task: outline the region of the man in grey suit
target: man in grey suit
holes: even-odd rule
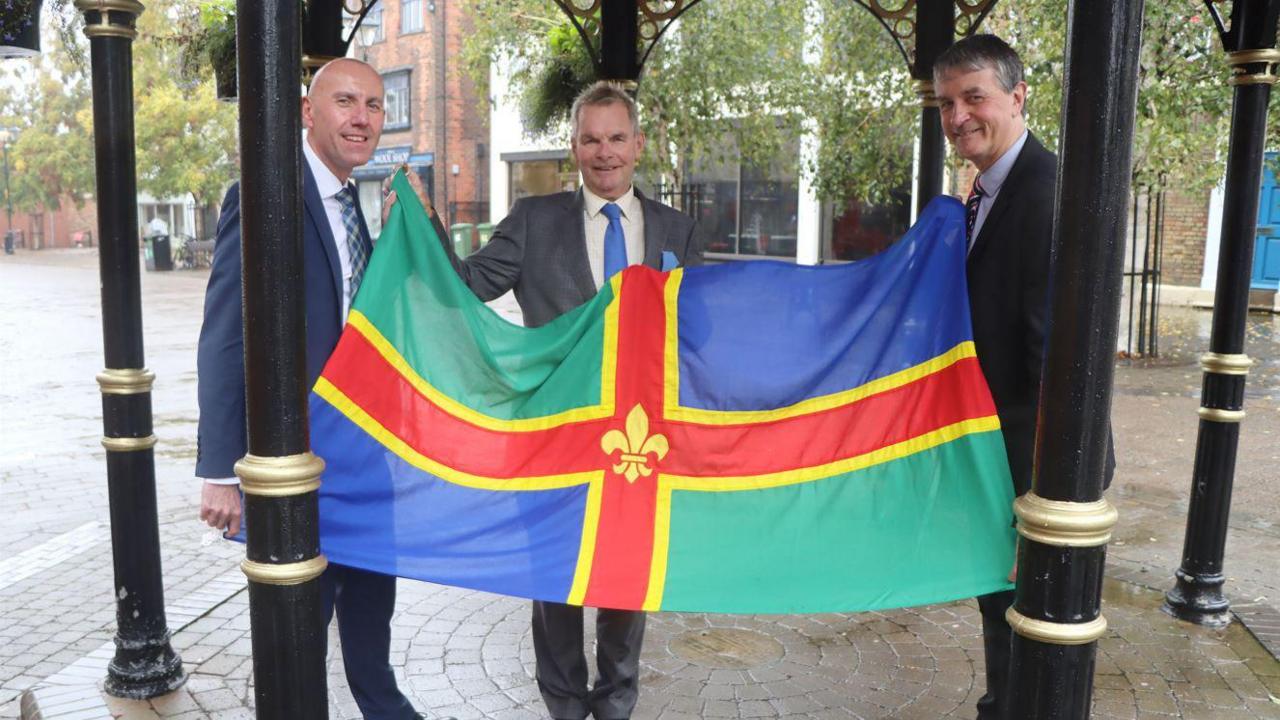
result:
[[[658,270],[675,262],[686,266],[701,264],[701,247],[693,218],[643,196],[632,184],[636,162],[645,144],[633,99],[617,84],[599,81],[580,94],[573,105],[571,147],[584,181],[582,190],[519,199],[483,249],[464,260],[456,257],[440,225],[436,228],[457,272],[479,298],[487,302],[513,289],[527,326],[541,326],[593,297],[609,276],[627,265],[642,263]],[[646,618],[642,612],[601,609],[596,616],[598,680],[588,691],[588,670],[583,647],[583,608],[554,602],[534,601],[532,625],[539,687],[550,714],[558,720],[581,720],[591,714],[598,720],[622,720],[629,718],[638,698],[639,660]]]

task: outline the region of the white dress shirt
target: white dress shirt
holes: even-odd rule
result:
[[[1018,157],[1028,137],[1028,131],[1024,130],[1019,137],[991,167],[981,174],[978,178],[984,193],[980,200],[969,245],[970,251],[990,211],[995,200]]]
[[[584,223],[587,253],[595,286],[598,291],[604,281],[604,240],[609,221],[602,209],[608,201],[595,194],[584,185],[582,189],[584,197]],[[623,229],[628,265],[641,264],[644,259],[644,219],[642,205],[631,187],[614,202],[621,208],[620,223]]]
[[[308,141],[304,138],[303,146],[304,154],[316,183],[335,243],[339,259],[342,282],[342,298],[340,324],[344,323],[350,308],[352,267],[345,226],[342,217],[342,206],[335,196],[345,186],[329,169],[313,150]],[[352,185],[352,191],[355,202],[359,202],[357,190]]]

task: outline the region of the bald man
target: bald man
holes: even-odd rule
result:
[[[353,169],[366,163],[376,148],[384,122],[382,81],[378,72],[365,63],[345,58],[330,62],[317,73],[302,104],[302,121],[307,131],[303,145],[303,276],[305,287],[307,387],[314,383],[335,346],[373,246],[350,177]],[[199,416],[196,476],[203,479],[200,518],[209,525],[235,535],[241,527],[241,496],[232,465],[247,453],[242,311],[239,184],[230,187],[221,209],[198,349],[198,390]],[[399,690],[389,661],[390,621],[395,604],[396,578],[331,563],[322,578],[323,609],[326,625],[336,611],[347,679],[360,710],[367,720],[403,720],[422,717]]]

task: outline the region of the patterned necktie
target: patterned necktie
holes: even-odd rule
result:
[[[351,267],[350,290],[350,298],[354,298],[362,280],[368,261],[371,250],[370,244],[361,231],[359,219],[355,205],[355,196],[350,186],[344,186],[335,196],[340,205],[342,221],[346,234],[346,242]]]
[[[621,210],[617,204],[611,202],[603,205],[601,210],[608,218],[608,224],[604,238],[604,275],[606,283],[615,274],[623,270],[628,265],[624,233],[620,222]]]
[[[978,214],[979,206],[982,198],[985,194],[980,184],[980,178],[975,178],[971,191],[966,201],[966,237],[968,241],[968,247],[971,249],[975,240],[974,235],[974,230]]]

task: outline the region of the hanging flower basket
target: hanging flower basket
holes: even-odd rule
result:
[[[0,0],[0,57],[30,57],[40,53],[40,11],[43,0]]]

